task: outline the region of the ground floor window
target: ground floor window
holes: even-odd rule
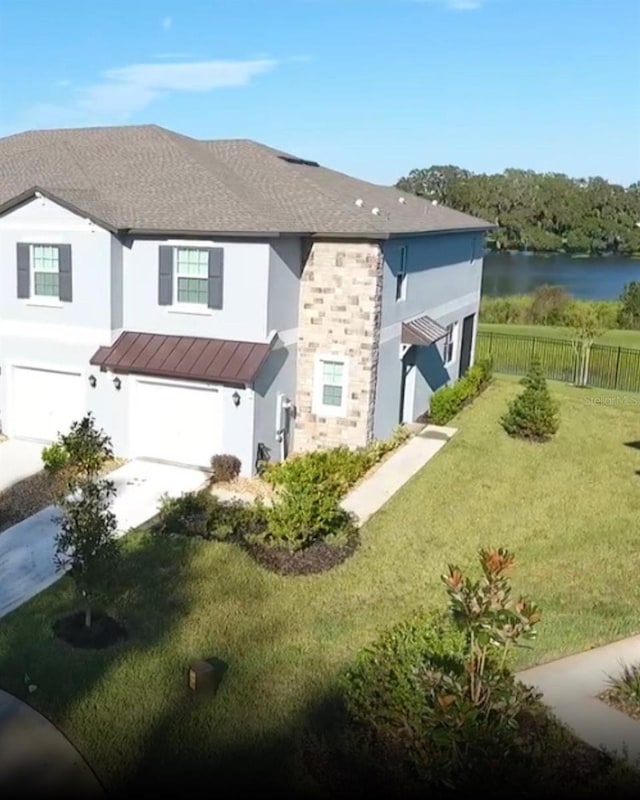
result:
[[[342,416],[346,414],[348,365],[348,359],[341,357],[327,355],[317,357],[315,366],[313,394],[313,409],[314,413],[325,415]]]
[[[458,321],[446,326],[446,335],[443,341],[443,358],[445,366],[450,364],[457,358]]]

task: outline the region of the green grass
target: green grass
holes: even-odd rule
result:
[[[569,339],[571,334],[570,329],[566,328],[540,325],[512,324],[496,324],[480,323],[479,330],[504,334],[550,338]],[[597,343],[613,346],[617,346],[640,349],[640,331],[624,330],[609,330],[599,339]]]
[[[147,786],[167,786],[169,780],[205,772],[212,790],[228,775],[255,781],[261,774],[287,785],[297,773],[291,736],[306,716],[331,693],[337,673],[381,630],[421,607],[443,606],[446,598],[439,577],[450,561],[475,568],[475,551],[482,545],[509,546],[519,559],[513,582],[543,608],[543,619],[534,649],[521,652],[520,667],[591,647],[640,631],[640,550],[636,536],[640,505],[640,450],[626,444],[640,439],[640,406],[624,396],[552,385],[561,406],[561,429],[549,444],[535,445],[507,438],[497,421],[519,386],[514,381],[500,380],[457,418],[458,435],[363,528],[361,547],[349,561],[325,575],[290,579],[265,572],[236,546],[138,534],[126,538],[126,559],[110,589],[108,608],[129,627],[130,641],[103,652],[74,651],[51,637],[51,622],[77,605],[71,582],[66,578],[0,622],[0,686],[23,695],[25,672],[39,688],[27,699],[60,725],[111,789],[134,775]],[[229,664],[219,693],[212,701],[189,697],[185,671],[191,660],[214,656]]]

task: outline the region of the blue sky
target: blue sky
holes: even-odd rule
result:
[[[625,184],[640,178],[640,0],[178,0],[0,0],[0,135],[30,128],[155,122],[193,136],[211,138],[241,137],[255,139],[373,181],[391,183],[414,167],[450,162],[477,171],[498,171],[509,166],[564,172],[577,176],[600,175]]]

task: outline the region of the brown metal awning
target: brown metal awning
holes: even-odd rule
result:
[[[428,316],[424,315],[408,322],[402,322],[401,343],[411,345],[428,346],[445,337],[447,332],[445,328],[437,322]]]
[[[271,350],[271,344],[171,335],[150,334],[124,331],[111,347],[100,347],[90,360],[91,364],[116,372],[138,374],[176,379],[245,384],[253,380]]]

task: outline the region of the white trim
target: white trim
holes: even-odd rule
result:
[[[447,337],[442,340],[443,344],[443,364],[445,367],[449,367],[457,361],[459,357],[459,353],[460,335],[459,336],[460,325],[459,320],[454,320],[446,325],[448,337],[448,330],[451,329],[451,358],[447,360],[445,356],[447,345]]]
[[[314,363],[312,401],[312,412],[318,416],[347,417],[347,411],[349,388],[349,357],[342,355],[329,353],[315,354]],[[343,367],[342,402],[340,406],[330,406],[324,405],[322,401],[323,379],[323,366],[325,362],[334,362],[341,363]]]
[[[207,306],[203,306],[199,304],[176,303],[168,307],[167,305],[168,313],[175,314],[190,315],[211,317],[213,314],[212,310]]]
[[[298,343],[298,327],[279,331],[277,331],[278,338],[282,344],[286,346],[290,346]],[[271,341],[273,337],[271,335],[268,340]]]
[[[174,379],[150,376],[133,373],[132,376],[135,384],[142,383],[149,383],[161,385],[169,385],[174,387],[187,388],[192,388],[220,392],[224,388],[221,384],[213,382],[207,382],[199,380],[194,380]]]
[[[211,315],[212,311],[208,305],[208,300],[203,303],[196,302],[190,303],[178,300],[179,282],[180,277],[185,278],[199,280],[205,282],[207,289],[207,296],[208,298],[209,284],[208,261],[210,248],[201,246],[199,247],[186,246],[174,246],[172,286],[173,291],[172,302],[169,308],[180,313],[191,313]],[[206,266],[207,272],[206,276],[179,275],[179,251],[189,251],[190,250],[207,253],[207,259]]]
[[[56,249],[57,256],[57,271],[46,272],[42,270],[36,270],[41,274],[50,274],[58,276],[58,282],[60,282],[60,251],[58,242],[33,242],[29,244],[29,298],[25,301],[29,305],[37,305],[57,307],[62,305],[60,298],[60,284],[58,291],[58,296],[50,295],[40,295],[35,293],[35,277],[36,273],[35,264],[35,247],[42,248],[49,246]]]
[[[34,295],[25,300],[25,305],[27,306],[53,308],[63,308],[64,304],[53,296],[38,295]]]

